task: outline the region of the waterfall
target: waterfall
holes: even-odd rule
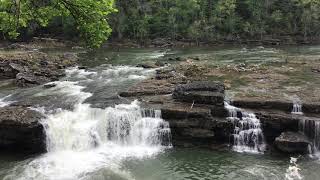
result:
[[[60,180],[86,179],[92,175],[92,173],[97,173],[101,170],[110,172],[113,179],[133,179],[130,174],[122,169],[122,162],[129,158],[141,158],[153,156],[166,149],[171,147],[171,134],[168,122],[161,119],[161,110],[145,109],[141,107],[139,101],[134,101],[129,104],[120,104],[113,107],[101,108],[94,108],[83,102],[89,97],[94,95],[85,91],[84,82],[92,83],[88,79],[93,78],[94,80],[98,79],[100,83],[105,83],[112,87],[138,78],[129,78],[134,75],[142,75],[151,73],[142,69],[120,66],[122,67],[110,67],[110,69],[118,73],[94,73],[84,72],[80,70],[73,70],[67,71],[68,80],[55,82],[57,86],[35,95],[38,96],[58,96],[65,97],[64,101],[72,102],[75,105],[70,109],[58,109],[47,111],[41,107],[37,108],[33,108],[44,114],[45,117],[42,122],[45,129],[46,135],[47,153],[29,162],[24,166],[20,166],[21,169],[16,169],[6,178],[19,180],[30,179],[44,179],[49,180],[62,179]]]
[[[163,145],[170,146],[170,130],[168,122],[164,121],[161,117],[159,110],[145,110],[139,107],[139,101],[135,101],[130,104],[124,104],[104,109],[92,108],[87,104],[78,104],[73,111],[62,110],[55,114],[49,115],[45,122],[46,125],[48,152],[63,150],[75,150],[77,151],[88,150],[107,143],[113,143],[118,145],[131,146],[159,146]]]
[[[296,114],[301,115],[303,114],[302,109],[302,104],[300,103],[294,102],[293,105],[292,114]]]
[[[320,122],[316,120],[306,119],[302,119],[304,120],[300,120],[299,125],[299,130],[311,139],[312,139],[312,143],[313,147],[310,148],[310,153],[317,154],[319,154],[320,144]]]
[[[233,140],[233,149],[238,152],[261,153],[265,150],[265,146],[264,136],[261,127],[260,120],[256,117],[254,113],[250,113],[242,110],[242,109],[232,106],[225,102],[225,108],[229,111],[229,115],[228,119],[230,119],[234,125],[234,133],[232,134]]]

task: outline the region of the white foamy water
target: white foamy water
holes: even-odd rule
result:
[[[108,176],[112,179],[133,179],[129,173],[121,169],[123,161],[129,158],[144,158],[153,156],[161,152],[171,146],[171,137],[169,124],[161,118],[161,112],[158,110],[149,110],[143,109],[138,101],[134,101],[129,104],[122,104],[102,109],[90,107],[90,104],[83,104],[84,100],[93,94],[83,91],[84,87],[75,82],[69,81],[56,82],[56,87],[37,94],[37,96],[54,95],[63,94],[76,100],[73,110],[57,109],[51,112],[44,112],[44,108],[38,108],[39,112],[44,113],[46,117],[43,121],[47,137],[47,153],[21,166],[17,166],[7,175],[5,179],[24,180],[66,180],[89,179],[95,173],[99,171],[108,171]],[[121,67],[125,73],[118,69],[117,77],[141,74],[141,72],[135,73],[127,73],[139,71],[137,68]],[[97,75],[94,73],[88,73],[71,69],[68,73],[70,77],[74,76],[83,77]]]
[[[310,155],[313,157],[320,158],[320,150],[319,152],[320,146],[320,122],[316,120],[308,119],[301,119],[299,123],[299,131],[300,131],[310,138],[312,141],[312,147],[310,147]]]
[[[301,174],[300,173],[301,170],[298,165],[297,162],[298,159],[296,158],[291,157],[290,160],[290,164],[286,171],[285,178],[287,180],[302,180],[303,178]]]
[[[9,105],[15,101],[7,101],[6,99],[10,97],[12,95],[7,95],[9,96],[6,96],[2,98],[0,98],[0,107],[4,107]]]
[[[233,150],[238,152],[257,153],[264,153],[266,144],[265,146],[264,136],[261,127],[260,120],[256,118],[256,116],[252,113],[247,112],[242,110],[242,109],[232,106],[226,102],[225,103],[225,108],[229,111],[229,115],[228,119],[229,119],[233,122],[234,126],[233,143]]]
[[[302,104],[298,103],[294,103],[293,105],[292,114],[294,114],[303,115],[302,108]]]

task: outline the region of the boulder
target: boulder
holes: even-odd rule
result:
[[[137,67],[141,67],[146,69],[157,68],[158,67],[155,63],[151,62],[147,62],[145,63],[141,63],[135,66]]]
[[[46,83],[52,81],[48,78],[43,76],[37,76],[31,73],[18,73],[16,76],[16,82],[18,86],[24,87],[28,87],[34,85],[38,85]]]
[[[277,149],[278,149],[283,152],[288,153],[301,153],[305,154],[309,153],[310,148],[312,144],[306,136],[300,133],[294,132],[284,132],[278,137],[277,137],[274,143]]]
[[[223,84],[219,82],[211,81],[196,81],[198,82],[194,82],[186,84],[176,86],[173,93],[173,98],[179,101],[195,103],[202,104],[208,104],[212,105],[223,106],[224,104],[224,91],[225,89]]]
[[[0,109],[0,146],[2,150],[14,150],[19,152],[28,153],[38,153],[45,152],[46,150],[45,140],[46,138],[43,125],[39,121],[44,117],[39,113],[24,107],[4,107]]]
[[[274,142],[275,138],[279,136],[282,132],[288,131],[292,131],[297,132],[299,129],[299,123],[302,119],[302,117],[295,115],[285,113],[278,111],[259,111],[255,113],[255,114],[258,119],[260,119],[265,137],[267,141],[271,143]]]
[[[43,85],[44,90],[45,89],[49,89],[57,86],[57,84],[55,83],[50,83]]]
[[[19,73],[19,72],[11,67],[10,66],[8,63],[4,62],[0,62],[0,80],[3,79],[10,79],[15,78],[17,73]],[[0,59],[1,61],[1,57]]]

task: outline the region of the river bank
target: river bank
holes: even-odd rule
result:
[[[191,39],[187,39],[173,40],[169,38],[164,38],[148,39],[141,41],[132,40],[128,39],[122,39],[120,40],[116,39],[112,39],[111,41],[104,44],[103,47],[108,47],[121,48],[125,47],[130,48],[164,48],[199,47],[209,47],[218,46],[235,45],[268,46],[273,46],[296,45],[312,45],[320,43],[319,37],[315,37],[307,38],[297,36],[291,37],[293,36],[266,36],[261,39],[253,39],[227,38],[227,37],[223,39],[214,41],[207,41]]]

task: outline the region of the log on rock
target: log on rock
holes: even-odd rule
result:
[[[309,150],[311,146],[311,143],[308,138],[304,135],[300,133],[294,132],[284,132],[278,137],[277,137],[274,143],[275,143],[276,148],[283,152],[288,153],[301,153],[305,154],[309,153]]]
[[[11,107],[6,107],[0,108],[0,146],[2,150],[7,150],[20,152],[25,153],[41,153],[46,151],[45,139],[46,139],[44,128],[40,121],[44,117],[40,113],[24,107],[18,107],[15,106]]]
[[[209,81],[196,81],[198,82],[194,82],[186,84],[176,86],[174,91],[173,94],[173,98],[179,101],[203,104],[208,104],[212,105],[223,106],[224,104],[224,92],[225,88],[223,84],[221,82]]]

